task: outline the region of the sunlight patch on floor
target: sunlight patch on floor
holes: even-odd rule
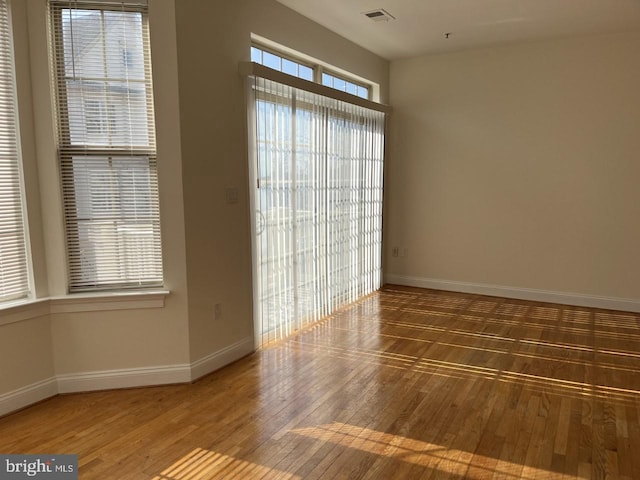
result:
[[[489,473],[505,478],[534,479],[545,479],[550,480],[561,479],[563,474],[505,461],[500,459],[494,467],[489,468],[480,466],[491,464],[491,459],[478,454],[418,440],[347,424],[335,422],[334,423],[313,427],[293,429],[291,433],[386,457],[430,468],[435,468],[444,474],[465,474],[465,478],[479,478]]]
[[[196,448],[156,476],[151,480],[203,480],[224,478],[229,479],[266,478],[275,478],[286,480],[300,480],[301,477],[274,469],[267,466],[257,464],[227,455],[200,448]]]

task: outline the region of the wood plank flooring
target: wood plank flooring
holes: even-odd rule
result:
[[[193,384],[59,396],[0,420],[0,453],[79,453],[80,478],[174,480],[217,479],[420,479],[453,478],[490,479],[640,478],[640,315],[635,314],[391,286],[387,286],[314,327],[240,361]]]

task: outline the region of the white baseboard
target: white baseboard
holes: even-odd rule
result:
[[[640,313],[640,299],[631,299],[595,296],[583,294],[559,292],[484,284],[478,284],[410,276],[389,274],[384,277],[385,283],[433,289],[476,294],[560,304]]]
[[[4,394],[0,394],[0,416],[4,415],[17,410],[21,409],[45,399],[55,396],[58,392],[56,378],[51,376],[51,378],[40,381],[12,391]]]
[[[167,366],[124,369],[57,375],[58,393],[67,393],[137,387],[168,384],[185,383],[191,381],[189,364],[171,365]]]
[[[67,374],[58,375],[0,395],[0,416],[10,413],[61,393],[69,393],[160,385],[184,383],[188,383],[239,359],[255,351],[253,337],[247,337],[219,351],[213,353],[191,364],[181,364],[156,367],[135,368]]]
[[[233,362],[255,351],[254,342],[254,337],[247,337],[223,349],[206,356],[196,361],[191,364],[191,379],[195,380],[223,367],[228,364]]]

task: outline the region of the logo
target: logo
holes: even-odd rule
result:
[[[19,480],[26,479],[49,480],[78,480],[78,455],[6,455],[0,454],[0,480]]]

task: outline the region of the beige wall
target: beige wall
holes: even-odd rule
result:
[[[175,34],[175,14],[172,1],[152,2],[150,21],[153,31],[152,46],[159,174],[164,268],[167,287],[171,292],[163,308],[125,309],[47,314],[48,303],[33,308],[37,317],[3,325],[12,311],[0,311],[0,395],[58,375],[83,374],[105,370],[160,367],[189,364],[189,350],[184,223],[182,193],[178,82]],[[48,51],[48,30],[45,0],[14,1],[11,5],[14,34],[21,136],[36,297],[66,296],[66,273],[60,186],[56,155]]]
[[[47,313],[49,306],[42,303],[31,319],[5,324],[8,313],[0,311],[0,412],[2,408],[2,395],[59,376],[65,380],[64,391],[101,384],[99,372],[149,371],[152,383],[155,369],[189,368],[189,364],[220,354],[220,361],[199,364],[191,373],[201,374],[214,365],[233,358],[225,352],[253,335],[246,134],[246,113],[243,81],[237,72],[238,62],[248,60],[252,32],[380,84],[383,100],[388,92],[388,63],[278,4],[275,0],[228,1],[152,0],[150,4],[151,40],[154,84],[165,287],[171,291],[163,308],[126,309],[61,312],[60,306],[50,305],[57,313]],[[22,137],[37,298],[66,295],[65,254],[59,176],[56,157],[54,117],[47,47],[46,0],[13,0]],[[225,188],[238,187],[241,200],[236,204],[225,204]],[[213,304],[222,303],[222,316],[214,321]]]
[[[422,278],[640,300],[640,187],[640,93],[640,32],[532,43],[391,62],[391,103],[394,107],[385,222],[386,240],[386,276]],[[408,257],[392,258],[392,246],[408,248]]]
[[[52,378],[55,372],[54,367],[50,323],[49,317],[45,315],[40,317],[0,326],[0,395],[45,380]],[[0,407],[0,415],[4,413]]]
[[[182,144],[182,170],[184,185],[189,296],[190,352],[193,361],[253,335],[248,192],[248,175],[245,126],[246,122],[245,96],[242,78],[237,74],[238,62],[250,59],[250,35],[254,33],[381,84],[382,96],[387,92],[388,63],[288,9],[273,0],[253,0],[218,2],[190,0],[177,0],[176,5]],[[238,187],[240,200],[238,204],[225,204],[225,187]],[[222,303],[222,319],[213,321],[214,303]]]
[[[150,367],[161,367],[188,363],[188,339],[185,319],[180,317],[172,318],[173,305],[168,304],[165,308],[132,310],[123,310],[111,312],[83,312],[51,315],[51,331],[56,375],[62,375],[124,369]]]

